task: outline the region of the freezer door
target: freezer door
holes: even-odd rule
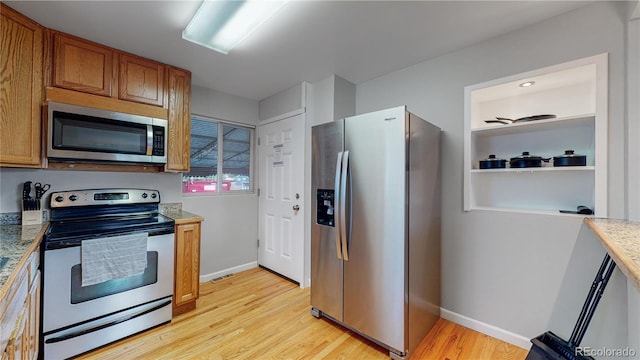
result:
[[[344,261],[344,323],[349,326],[401,352],[407,350],[407,311],[405,303],[407,277],[406,254],[406,238],[407,168],[406,141],[407,115],[404,106],[345,119],[345,151],[349,152],[349,184],[347,194],[350,205],[350,229],[347,243],[348,261]]]
[[[335,207],[335,203],[339,198],[339,191],[336,187],[336,172],[338,160],[342,158],[344,123],[342,119],[329,123],[312,127],[312,197],[311,242],[311,306],[340,321],[343,319],[343,264],[341,258],[341,249],[337,240],[338,218]]]

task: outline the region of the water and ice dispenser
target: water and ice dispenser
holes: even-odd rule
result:
[[[318,224],[328,226],[334,227],[334,190],[324,189],[317,189],[317,197],[316,201],[317,207],[316,212],[317,210],[316,218]]]

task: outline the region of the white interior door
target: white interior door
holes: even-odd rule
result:
[[[304,113],[292,117],[259,126],[259,226],[259,238],[258,261],[260,265],[300,283],[303,279],[304,259],[303,253],[305,208],[303,195],[304,189]]]

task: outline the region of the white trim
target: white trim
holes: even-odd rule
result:
[[[201,120],[222,123],[238,127],[242,127],[251,129],[255,129],[257,125],[255,124],[250,124],[229,120],[209,116],[205,115],[201,115],[197,113],[191,113],[191,118],[195,117],[199,120]]]
[[[596,64],[600,66],[604,65],[606,69],[607,63],[603,63],[608,57],[608,53],[601,53],[603,54],[594,55],[583,58],[541,68],[513,75],[500,78],[477,84],[465,86],[465,90],[469,89],[469,92],[476,90],[501,84],[541,75],[569,69],[585,65]]]
[[[310,84],[310,83],[306,81],[302,81],[301,86],[301,107],[304,109],[306,109],[307,105],[307,86],[311,85]]]
[[[206,282],[215,279],[228,275],[247,270],[258,267],[257,260],[252,262],[241,265],[236,266],[209,274],[204,275],[200,275],[199,279],[200,283]]]
[[[637,4],[634,17],[628,22],[627,57],[627,100],[626,98],[628,131],[627,136],[627,163],[628,175],[626,188],[628,193],[628,207],[627,218],[632,221],[640,221],[640,190],[637,185],[640,181],[640,149],[640,145],[637,140],[640,135],[640,104],[636,101],[640,95],[640,67],[638,64],[640,61],[640,5]]]
[[[284,114],[282,114],[263,120],[259,122],[258,126],[267,124],[285,119],[291,117],[306,113],[306,108],[302,107],[304,108],[297,109]]]
[[[475,207],[471,202],[473,188],[471,181],[471,175],[470,171],[471,167],[471,157],[472,147],[471,137],[472,139],[471,130],[471,95],[475,87],[481,88],[477,85],[475,86],[464,86],[464,120],[463,159],[463,211],[469,211]]]
[[[608,91],[609,85],[608,72],[609,74],[608,57],[608,53],[597,55],[586,59],[596,65],[596,103],[595,136],[595,164],[597,164],[595,174],[594,196],[595,216],[600,217],[607,217],[609,212],[608,193],[608,137],[609,95]]]
[[[463,190],[463,211],[476,210],[473,181],[471,175],[471,156],[475,146],[471,131],[472,103],[471,95],[473,91],[507,83],[582,66],[594,64],[596,68],[595,121],[595,142],[594,146],[595,156],[594,190],[593,192],[595,209],[595,216],[600,217],[607,217],[609,208],[608,200],[608,89],[608,52],[583,58],[489,81],[464,87],[464,138],[463,143],[464,147]]]
[[[497,327],[465,316],[443,308],[441,308],[441,316],[442,318],[453,322],[463,326],[490,336],[527,350],[530,349],[531,345],[530,339],[523,336]]]
[[[628,322],[627,326],[628,330],[628,345],[630,349],[635,349],[637,353],[640,349],[640,294],[633,281],[628,278],[627,281],[627,290]]]

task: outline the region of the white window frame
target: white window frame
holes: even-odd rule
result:
[[[191,114],[191,119],[202,120],[217,123],[218,129],[218,148],[217,152],[218,168],[216,179],[216,192],[208,192],[190,193],[182,192],[183,180],[181,176],[181,196],[186,197],[221,196],[255,194],[255,168],[256,142],[256,126],[242,123],[225,120],[196,114]],[[223,129],[224,125],[248,129],[250,130],[250,139],[249,176],[250,178],[248,190],[236,190],[222,191],[222,185],[224,170],[223,150],[224,144],[224,135]],[[183,176],[187,176],[188,173],[183,173]]]

